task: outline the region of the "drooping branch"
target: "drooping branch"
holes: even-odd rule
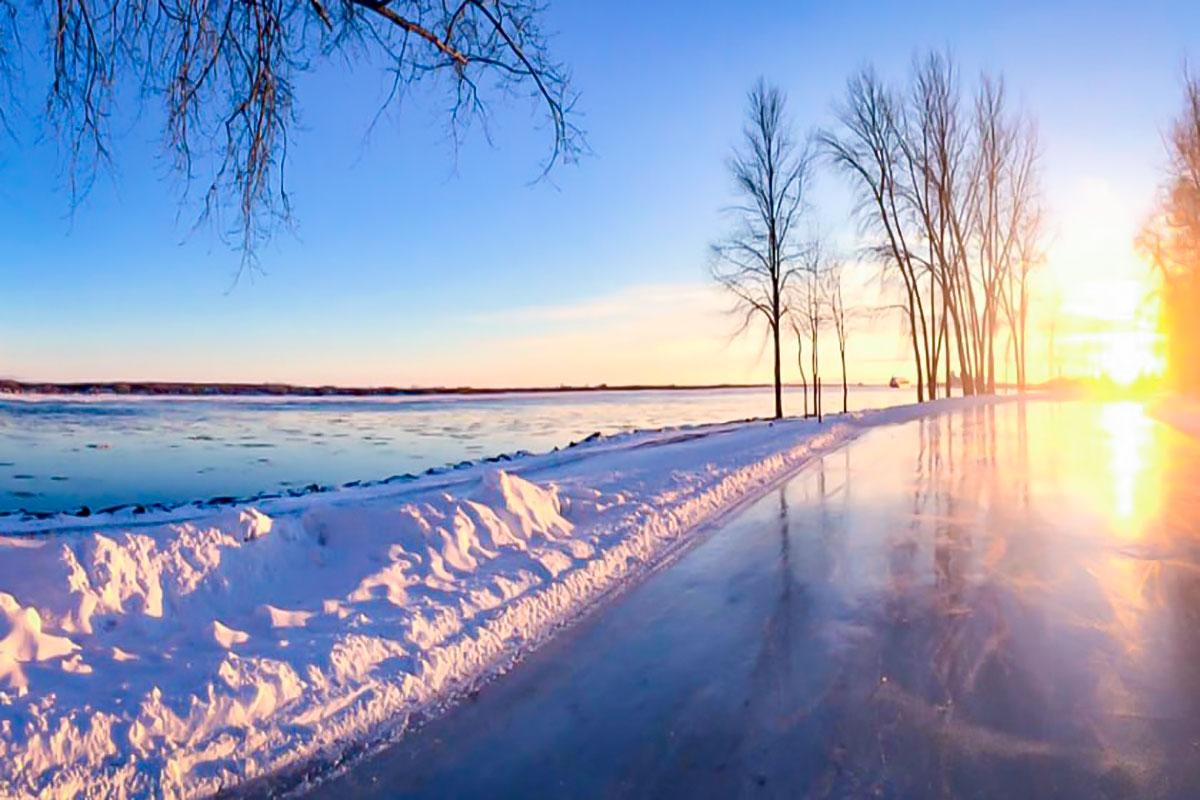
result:
[[[406,32],[417,35],[449,58],[460,67],[465,67],[468,63],[468,57],[454,48],[449,42],[449,37],[445,39],[440,38],[429,30],[397,13],[388,3],[381,0],[350,0],[350,2],[374,12]],[[449,32],[453,30],[453,22],[446,27]],[[319,13],[323,10],[318,4]],[[463,9],[468,4],[463,4]]]
[[[431,3],[424,0],[88,0],[57,0],[45,7],[52,77],[48,97],[48,119],[64,151],[73,204],[85,195],[95,175],[110,157],[110,129],[120,94],[161,101],[164,109],[164,146],[171,163],[183,180],[185,199],[194,180],[203,181],[200,219],[219,219],[225,206],[236,212],[229,229],[248,257],[292,214],[285,174],[297,106],[294,89],[300,74],[327,62],[348,70],[357,64],[386,70],[396,81],[385,103],[394,104],[404,88],[432,75],[449,74],[450,128],[454,142],[470,119],[487,120],[487,87],[505,96],[524,90],[541,107],[552,131],[549,152],[540,174],[587,152],[584,135],[572,120],[575,97],[566,67],[550,58],[548,38],[540,31],[545,9],[535,0],[463,0],[453,3]],[[16,19],[14,0],[0,0],[0,76],[11,59],[13,37],[6,34],[5,19]],[[0,124],[11,104],[0,105]]]

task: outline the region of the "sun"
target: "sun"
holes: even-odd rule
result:
[[[1088,376],[1126,387],[1144,378],[1163,374],[1153,271],[1135,249],[1137,211],[1103,179],[1089,179],[1078,185],[1073,206],[1066,214],[1056,243],[1048,253],[1044,290],[1055,301],[1046,307],[1049,318],[1043,328],[1052,328],[1057,332],[1055,361],[1051,369],[1059,374]]]
[[[1125,330],[1093,335],[1097,344],[1095,371],[1098,376],[1107,378],[1121,386],[1128,386],[1141,378],[1157,376],[1162,373],[1162,362],[1156,351],[1156,337],[1149,331]]]

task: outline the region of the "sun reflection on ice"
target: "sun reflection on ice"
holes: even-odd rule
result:
[[[1127,662],[1104,666],[1097,685],[1104,707],[1130,714],[1145,713],[1130,690],[1127,671],[1142,669],[1154,656],[1152,618],[1162,602],[1160,597],[1162,564],[1156,556],[1159,543],[1153,542],[1162,505],[1162,480],[1166,470],[1164,441],[1142,402],[1126,401],[1102,404],[1098,419],[1107,458],[1095,465],[1097,510],[1107,515],[1115,546],[1096,549],[1090,570],[1105,598],[1111,615],[1099,625],[1123,649]]]
[[[1101,427],[1106,437],[1109,453],[1107,466],[1111,481],[1114,523],[1118,531],[1127,536],[1140,537],[1144,521],[1154,514],[1158,506],[1157,482],[1147,476],[1158,457],[1153,434],[1153,421],[1146,416],[1143,403],[1134,401],[1107,403],[1100,411]]]

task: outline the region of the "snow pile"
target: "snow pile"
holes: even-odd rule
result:
[[[411,715],[429,714],[501,669],[594,603],[679,550],[695,530],[788,475],[818,451],[841,444],[868,426],[986,402],[957,400],[839,417],[822,425],[800,420],[713,425],[601,438],[570,450],[521,459],[502,470],[484,465],[399,486],[378,486],[296,498],[136,525],[120,518],[94,518],[71,530],[27,526],[0,536],[0,797],[204,796],[263,774],[285,772],[313,762],[332,763],[358,745],[403,731]]]
[[[23,693],[28,690],[28,682],[21,665],[28,662],[36,662],[67,656],[80,648],[67,638],[43,633],[40,615],[35,608],[20,606],[12,595],[0,592],[0,629],[5,635],[0,642],[0,685],[6,685]]]

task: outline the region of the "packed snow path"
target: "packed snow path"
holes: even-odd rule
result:
[[[871,432],[843,449],[825,455],[725,523],[674,564],[545,646],[478,696],[312,792],[312,798],[531,797],[1124,797],[1197,798],[1200,790],[1200,444],[1146,416],[1139,405],[1069,402],[975,408]]]
[[[961,400],[811,421],[749,422],[603,437],[557,453],[472,465],[417,479],[247,505],[35,520],[5,519],[0,534],[0,797],[204,796],[269,773],[283,775],[338,762],[348,753],[404,730],[412,717],[427,717],[507,666],[589,607],[682,550],[698,529],[765,491],[810,459],[877,425],[989,402]]]

